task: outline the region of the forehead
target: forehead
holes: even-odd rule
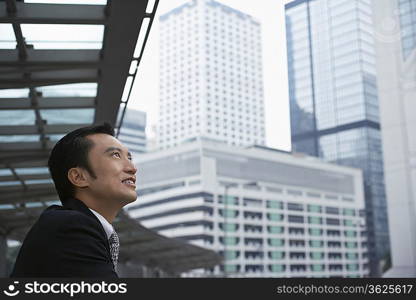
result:
[[[94,144],[94,145],[91,150],[100,151],[105,151],[107,148],[112,147],[116,147],[126,152],[128,152],[128,150],[119,140],[112,136],[107,134],[103,134],[99,133],[101,134],[94,134],[86,136],[87,139],[91,140]]]

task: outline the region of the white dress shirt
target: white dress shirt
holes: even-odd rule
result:
[[[107,235],[107,239],[109,239],[110,235],[114,232],[114,228],[113,227],[102,215],[90,208],[89,208],[94,215],[98,218],[104,229]]]

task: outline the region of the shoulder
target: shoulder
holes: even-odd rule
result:
[[[78,227],[82,227],[93,228],[98,229],[100,225],[94,218],[93,216],[89,216],[77,210],[67,209],[65,207],[54,205],[47,208],[40,216],[38,220],[38,225],[43,228],[51,230],[56,230],[60,229]]]

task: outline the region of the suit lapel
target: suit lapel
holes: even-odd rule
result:
[[[109,243],[106,232],[105,231],[100,221],[99,220],[83,202],[75,198],[70,198],[66,200],[64,207],[69,209],[76,210],[83,213],[89,217],[94,219],[99,225],[103,237],[106,241],[106,247],[108,251],[109,252],[110,252],[110,248]]]

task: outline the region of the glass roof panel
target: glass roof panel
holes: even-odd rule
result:
[[[53,201],[46,201],[45,204],[48,205],[60,205],[62,204],[60,200],[55,200]]]
[[[152,13],[155,5],[155,0],[149,0],[146,8],[146,13]]]
[[[27,98],[29,94],[29,89],[27,88],[23,88],[25,89],[6,89],[0,90],[0,99],[3,98]]]
[[[61,138],[65,136],[65,134],[51,134],[46,136],[52,141],[57,141],[61,139]]]
[[[26,201],[25,206],[29,208],[36,207],[42,207],[43,205],[43,203],[41,202],[27,202]]]
[[[4,182],[0,182],[0,186],[14,186],[19,185],[22,183],[19,181],[2,181]]]
[[[39,135],[0,135],[0,143],[6,143],[25,142],[35,142],[39,141]]]
[[[42,97],[95,97],[97,93],[97,89],[98,83],[79,83],[75,84],[55,85],[35,88],[42,93]]]
[[[16,168],[15,170],[18,175],[23,175],[40,174],[45,174],[49,173],[49,171],[47,167],[36,167],[32,168]]]
[[[15,36],[12,25],[10,24],[0,24],[0,49],[15,49],[16,47],[16,41]]]
[[[12,173],[10,169],[0,169],[0,176],[5,176],[12,175]]]
[[[88,1],[82,0],[26,0],[23,2],[28,3],[36,3],[55,4],[73,4],[92,5],[105,5],[107,4],[107,0],[86,0]]]
[[[11,204],[0,204],[0,210],[12,209],[16,208]]]
[[[121,126],[121,124],[120,123],[123,112],[124,109],[126,105],[125,103],[121,103],[119,107],[118,113],[117,116],[116,125],[117,129],[120,124],[120,128]],[[123,120],[124,122],[124,117]]]
[[[46,184],[53,183],[52,179],[33,179],[29,180],[25,180],[25,184],[29,185],[32,184]]]
[[[33,110],[0,110],[0,125],[34,125],[35,123],[35,114]]]
[[[95,109],[87,108],[89,109],[44,109],[40,110],[40,112],[42,119],[46,120],[48,124],[78,124],[93,123],[95,113]]]
[[[23,35],[26,39],[26,43],[34,45],[34,49],[101,49],[102,45],[104,29],[104,25],[90,25],[68,24],[21,24]]]

